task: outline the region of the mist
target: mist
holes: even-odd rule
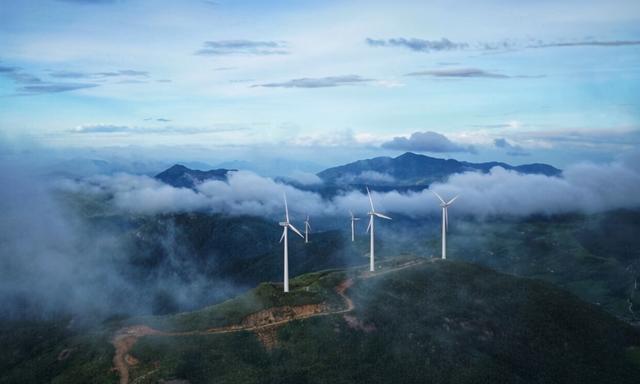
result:
[[[608,164],[581,163],[566,167],[561,177],[519,173],[495,167],[487,174],[472,172],[452,175],[444,182],[431,184],[430,188],[417,192],[372,192],[377,209],[416,218],[426,217],[438,212],[439,203],[432,190],[447,199],[461,195],[451,209],[462,214],[482,217],[499,215],[524,216],[535,214],[550,215],[574,212],[593,213],[622,208],[640,207],[640,173],[636,155]],[[282,182],[246,171],[230,173],[227,181],[206,181],[191,189],[172,187],[147,176],[120,174],[109,176],[97,176],[78,181],[67,180],[57,185],[64,190],[78,193],[101,194],[112,202],[114,209],[141,214],[150,214],[195,211],[236,215],[253,215],[276,220],[283,213],[283,193],[288,197],[290,210],[298,215],[326,216],[333,217],[347,215],[349,210],[363,214],[370,209],[367,195],[357,190],[342,192],[330,199],[323,199],[319,193],[300,189]]]
[[[61,314],[74,314],[99,319],[118,314],[137,314],[160,313],[174,309],[191,308],[218,301],[236,294],[245,287],[223,278],[209,280],[195,264],[183,258],[177,239],[180,235],[177,229],[166,226],[158,246],[167,257],[151,271],[141,272],[132,262],[132,235],[128,234],[128,228],[109,221],[93,220],[72,207],[67,196],[60,194],[57,184],[38,176],[38,171],[21,163],[3,162],[0,166],[0,208],[2,215],[0,222],[0,318],[45,318]]]
[[[281,274],[277,263],[252,267],[249,278],[225,264],[248,253],[270,260],[280,253],[278,221],[283,217],[283,193],[287,195],[294,225],[300,223],[307,214],[311,216],[313,231],[332,233],[325,241],[327,267],[350,255],[357,256],[357,263],[366,253],[363,231],[367,224],[361,220],[356,247],[339,239],[343,231],[347,237],[349,209],[362,218],[370,208],[367,195],[358,190],[350,190],[325,199],[319,193],[246,171],[232,172],[226,181],[206,181],[193,188],[175,188],[148,176],[122,173],[81,178],[43,177],[41,172],[22,163],[4,161],[0,167],[0,207],[3,213],[0,225],[0,317],[48,316],[57,313],[90,314],[102,318],[118,314],[160,314],[192,309],[215,303],[244,291],[260,281],[276,278]],[[453,220],[459,215],[477,219],[572,213],[593,213],[640,206],[640,162],[638,154],[609,164],[582,163],[567,167],[561,177],[521,174],[496,167],[486,174],[476,173],[457,174],[420,192],[372,192],[376,209],[395,218],[377,227],[380,252],[437,254],[437,230],[440,206],[431,189],[447,199],[461,195],[449,212]],[[292,263],[298,274],[318,265]],[[227,224],[241,231],[237,238],[229,238]],[[235,222],[223,222],[225,217],[238,217]],[[414,230],[417,225],[421,234],[418,242]],[[247,245],[246,236],[251,236],[255,241]],[[319,180],[308,178],[316,186]]]

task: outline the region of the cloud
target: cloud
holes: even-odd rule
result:
[[[221,40],[219,41],[205,41],[202,48],[195,53],[198,55],[203,55],[207,56],[239,54],[250,55],[278,55],[289,54],[285,42],[279,41],[262,41],[240,40]]]
[[[89,82],[78,83],[74,82],[60,82],[44,80],[38,76],[25,72],[22,68],[13,66],[0,66],[0,74],[14,81],[17,86],[16,89],[17,95],[31,95],[66,92],[96,87],[100,84]],[[88,74],[77,72],[64,72],[54,72],[50,74],[53,78],[76,79],[86,79],[91,78],[96,79],[104,76],[104,74]],[[145,76],[145,72],[129,70],[117,71],[118,76]]]
[[[569,145],[577,147],[583,147],[592,148],[596,146],[601,147],[607,145],[632,147],[640,145],[640,129],[633,128],[585,129],[563,129],[536,131],[521,131],[513,132],[509,135],[519,141],[527,141],[548,147],[561,145],[565,146]]]
[[[483,41],[471,43],[456,43],[444,38],[437,40],[429,40],[417,38],[401,38],[379,39],[366,38],[365,42],[370,46],[375,47],[402,47],[417,52],[436,52],[441,51],[464,50],[487,51],[487,53],[498,51],[510,51],[519,49],[536,48],[571,47],[589,46],[592,47],[610,47],[633,46],[640,45],[640,40],[587,40],[587,39],[571,41],[546,41],[539,39],[530,39],[522,40],[508,39],[496,41]]]
[[[80,125],[71,130],[72,133],[81,134],[108,134],[112,133],[129,134],[201,134],[227,132],[247,131],[252,127],[238,124],[220,124],[207,127],[181,127],[177,126],[149,127],[141,127],[124,125],[108,124],[87,124]],[[160,118],[155,120],[161,122],[170,121],[169,119]]]
[[[517,120],[512,120],[504,123],[488,124],[478,124],[470,125],[475,128],[495,129],[499,128],[516,129],[520,128],[523,126],[522,122],[521,122]]]
[[[336,183],[344,185],[353,184],[365,184],[370,183],[375,184],[386,183],[390,184],[395,182],[395,178],[391,175],[387,173],[383,173],[375,171],[364,171],[358,174],[347,174],[339,178]]]
[[[90,88],[97,87],[99,84],[83,83],[46,83],[42,84],[27,85],[17,88],[18,92],[24,95],[27,94],[37,94],[58,93]]]
[[[588,163],[577,164],[566,168],[561,178],[538,175],[524,175],[497,167],[484,175],[470,173],[454,175],[444,184],[435,185],[431,188],[450,196],[461,194],[458,209],[462,212],[480,215],[526,215],[538,213],[551,214],[573,212],[584,212],[591,213],[620,208],[632,208],[640,206],[640,195],[632,191],[640,189],[640,173],[637,165],[618,163],[600,165]]]
[[[563,42],[541,43],[533,45],[527,46],[530,48],[536,48],[559,47],[574,47],[585,46],[608,47],[631,46],[640,45],[640,40],[614,40],[612,41],[589,41],[567,42]]]
[[[640,194],[636,194],[640,187],[640,152],[624,160],[608,164],[581,163],[566,167],[561,177],[527,174],[522,174],[495,166],[488,174],[472,172],[452,175],[446,182],[433,184],[430,188],[445,197],[461,196],[452,207],[452,216],[459,213],[479,216],[549,214],[576,212],[599,212],[612,209],[640,207]],[[368,200],[365,194],[355,190],[337,195],[331,199],[324,199],[317,193],[300,190],[292,186],[245,171],[231,173],[227,182],[219,181],[206,181],[193,189],[175,188],[148,177],[123,174],[111,176],[98,176],[78,181],[68,181],[60,186],[61,189],[109,196],[115,208],[129,212],[147,214],[174,212],[199,211],[266,216],[276,219],[282,212],[282,193],[286,192],[291,203],[289,207],[295,216],[306,213],[316,216],[341,216],[350,209],[356,212],[367,212]],[[401,193],[396,191],[373,193],[377,207],[388,213],[397,213],[413,217],[422,217],[438,214],[439,204],[429,189],[418,192]],[[384,176],[372,174],[358,176],[367,178]]]
[[[413,51],[425,52],[438,51],[446,51],[464,49],[468,47],[468,44],[464,43],[455,43],[445,38],[441,38],[440,40],[427,40],[415,38],[404,38],[376,39],[368,38],[364,41],[370,46],[377,47],[400,47],[407,48]]]
[[[38,170],[23,163],[32,161],[34,154],[30,152],[28,158],[4,158],[0,165],[0,185],[10,185],[12,188],[0,188],[0,245],[0,318],[39,320],[53,314],[59,319],[60,314],[79,314],[84,319],[96,317],[100,319],[115,314],[150,314],[154,309],[154,300],[159,293],[170,292],[177,305],[184,310],[209,304],[237,292],[239,287],[224,278],[212,276],[210,271],[204,271],[201,264],[193,263],[179,240],[184,235],[170,219],[160,223],[158,236],[148,241],[153,244],[154,264],[143,268],[135,261],[145,257],[145,253],[134,247],[141,242],[140,232],[132,232],[128,229],[117,229],[103,221],[89,218],[60,200],[59,190],[102,194],[100,183],[92,185],[60,180],[57,187],[51,186],[49,178],[43,178]],[[135,176],[113,177],[112,182],[122,182],[126,188],[117,189],[118,198],[123,198],[127,188],[143,189],[152,185]],[[218,262],[214,251],[207,254],[207,269],[217,269]],[[173,191],[180,204],[187,204],[185,191]],[[171,204],[171,200],[165,200],[163,204]],[[4,145],[0,139],[0,152]]]
[[[69,3],[86,4],[108,4],[117,2],[119,0],[56,0],[56,1]]]
[[[509,76],[502,74],[484,71],[484,70],[473,68],[458,68],[454,69],[441,69],[422,71],[408,73],[404,76],[429,76],[438,77],[461,78],[497,78],[501,79],[510,78]]]
[[[528,156],[531,154],[527,152],[519,145],[514,145],[510,143],[504,138],[498,138],[494,140],[494,145],[499,148],[505,149],[507,154],[511,156]]]
[[[132,128],[128,126],[123,126],[104,124],[97,124],[95,125],[82,125],[75,128],[72,132],[79,133],[103,133],[124,132],[128,132],[132,131]]]
[[[294,88],[313,88],[334,87],[350,85],[355,85],[367,83],[374,81],[374,79],[364,78],[357,75],[346,75],[342,76],[335,76],[319,78],[302,78],[289,80],[284,82],[260,84],[253,85],[253,87],[271,87]]]
[[[68,71],[53,71],[49,73],[49,76],[56,78],[86,79],[99,79],[119,77],[148,77],[149,73],[147,71],[143,71],[128,69],[113,71],[105,72],[90,72]]]
[[[463,146],[453,142],[443,135],[432,131],[425,132],[414,132],[409,138],[405,137],[395,137],[390,141],[383,143],[381,147],[388,149],[406,151],[429,152],[439,153],[448,152],[475,152],[475,149],[471,146]]]
[[[306,172],[298,170],[295,170],[288,175],[287,180],[304,186],[317,185],[322,184],[323,180],[315,174],[310,172]]]
[[[20,67],[8,66],[0,66],[0,75],[3,75],[9,78],[18,84],[38,84],[43,82],[40,78],[34,75],[26,73]]]

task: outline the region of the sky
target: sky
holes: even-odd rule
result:
[[[471,161],[498,160],[516,164],[544,162],[560,167],[583,161],[608,162],[640,146],[640,1],[589,1],[407,1],[329,1],[3,0],[0,8],[0,139],[8,143],[32,143],[67,154],[98,157],[113,154],[201,161],[211,165],[233,160],[287,159],[313,170],[366,157],[394,156],[407,151]]]

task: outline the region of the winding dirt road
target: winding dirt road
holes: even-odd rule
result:
[[[172,336],[183,336],[220,334],[244,331],[256,332],[259,338],[267,348],[272,347],[275,342],[273,331],[278,327],[295,320],[300,320],[320,316],[343,314],[353,311],[355,306],[351,298],[346,295],[346,291],[354,284],[354,278],[349,277],[335,287],[335,291],[345,301],[344,309],[331,309],[326,303],[294,306],[275,307],[267,309],[248,315],[238,324],[222,327],[213,328],[202,331],[174,332],[165,332],[143,325],[138,325],[126,327],[117,331],[111,341],[116,350],[113,359],[114,368],[120,376],[120,384],[129,384],[129,367],[136,364],[136,360],[129,353],[139,338],[151,335]],[[408,268],[426,262],[425,259],[406,262],[395,267],[374,272],[365,271],[356,277],[359,279],[366,279]]]

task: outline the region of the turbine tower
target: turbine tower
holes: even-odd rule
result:
[[[308,214],[304,223],[305,225],[305,232],[304,236],[305,240],[305,244],[306,243],[310,242],[308,240],[309,231],[311,230],[311,227],[309,223],[309,217]]]
[[[355,222],[360,220],[360,218],[354,216],[353,212],[351,211],[350,210],[351,220],[351,234],[352,242],[356,241],[355,240]]]
[[[289,222],[289,216],[286,196],[286,192],[284,195],[285,215],[285,221],[278,224],[283,227],[283,232],[279,242],[283,242],[284,239],[284,293],[289,292],[288,262],[288,229],[290,229],[301,237],[305,237]]]
[[[446,233],[448,229],[448,208],[458,197],[458,195],[453,198],[447,202],[438,194],[434,191],[432,191],[435,195],[441,202],[440,206],[442,207],[442,259],[446,259]]]
[[[374,217],[379,217],[384,219],[391,220],[391,218],[381,213],[375,211],[371,195],[369,190],[367,186],[367,191],[371,207],[371,211],[368,214],[370,217],[369,223],[367,228],[367,232],[371,231],[370,232],[370,270],[372,273],[375,269],[374,262]]]

